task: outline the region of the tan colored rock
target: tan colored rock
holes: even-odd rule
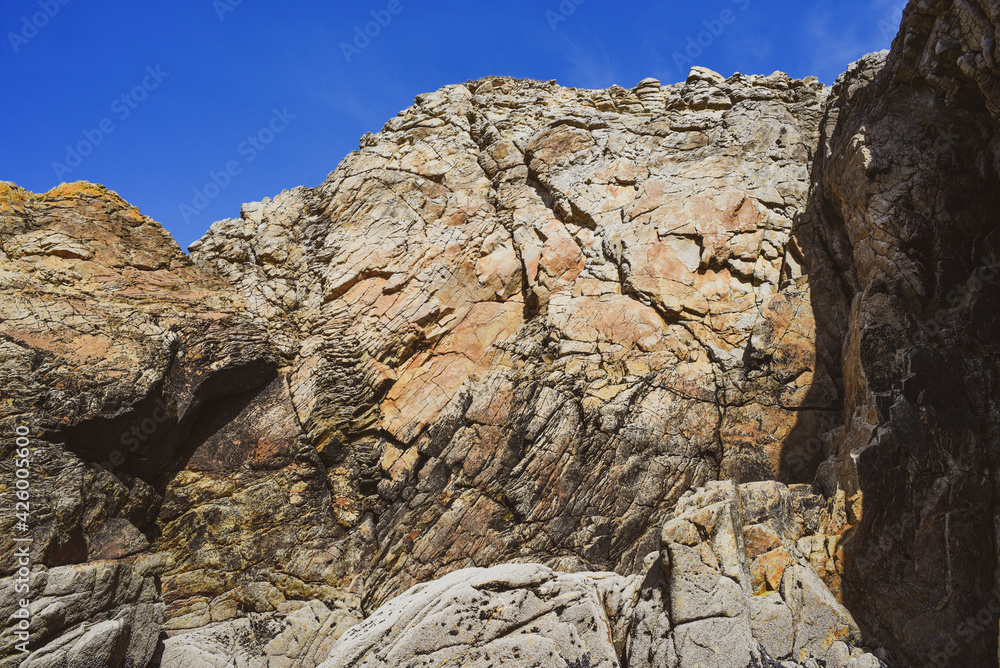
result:
[[[795,563],[794,559],[785,547],[778,547],[755,558],[751,566],[751,576],[755,593],[763,593],[767,591],[777,591],[779,587],[786,569]]]
[[[463,569],[411,589],[380,607],[333,645],[322,667],[361,666],[376,668],[401,665],[480,666],[626,665],[630,668],[763,665],[814,666],[818,660],[831,668],[882,665],[859,647],[861,632],[800,554],[789,564],[774,591],[759,597],[750,592],[749,544],[740,539],[745,535],[765,535],[766,524],[746,525],[749,518],[785,525],[781,533],[771,530],[771,539],[793,545],[796,536],[808,534],[807,520],[793,506],[803,507],[804,490],[795,490],[799,503],[787,503],[793,494],[779,483],[751,483],[740,487],[730,482],[715,482],[681,497],[676,513],[663,527],[661,550],[644,557],[644,574],[625,578],[608,573],[559,574],[539,564],[512,564],[486,569]]]
[[[822,524],[803,510],[814,504],[820,505],[819,514],[826,517],[834,505],[800,487],[792,490],[776,482],[737,484],[719,481],[685,494],[678,502],[674,517],[663,526],[660,558],[648,566],[639,603],[634,608],[631,634],[628,640],[630,666],[676,665],[682,667],[704,665],[768,665],[768,661],[783,661],[796,666],[820,660],[830,667],[845,668],[851,661],[873,656],[862,650],[863,639],[856,624],[810,565],[809,556],[798,549],[796,544]],[[673,640],[669,661],[661,647]]]
[[[777,476],[781,468],[780,436],[794,430],[805,384],[829,375],[816,368],[807,288],[785,292],[780,274],[794,215],[805,203],[808,161],[826,92],[821,86],[751,77],[723,78],[696,72],[688,83],[669,88],[647,79],[634,90],[580,91],[534,82],[495,78],[429,93],[371,137],[319,189],[297,189],[244,209],[241,219],[221,221],[191,249],[198,265],[233,280],[260,325],[299,350],[289,384],[293,403],[311,441],[328,461],[345,461],[349,480],[333,479],[345,524],[360,522],[363,507],[377,509],[379,554],[368,564],[365,600],[374,605],[409,585],[457,568],[533,557],[553,567],[630,570],[657,544],[656,525],[683,492],[720,474],[749,479]],[[761,374],[747,386],[741,362],[752,339],[765,351],[783,340],[802,348],[779,374]],[[675,96],[697,95],[704,85],[730,102],[671,108]],[[735,433],[739,410],[767,412],[767,421]],[[832,410],[835,396],[809,409]]]
[[[330,554],[329,544],[345,532],[331,514],[325,469],[314,450],[303,441],[284,375],[277,372],[279,354],[265,329],[246,318],[244,302],[224,282],[197,269],[158,225],[102,187],[78,182],[37,196],[5,183],[0,188],[0,242],[5,250],[0,305],[4,342],[0,348],[0,364],[9,379],[0,409],[4,435],[11,435],[18,424],[27,425],[31,463],[31,561],[39,577],[69,569],[118,581],[101,584],[101,593],[89,593],[94,584],[75,583],[53,601],[32,586],[32,601],[47,602],[38,614],[39,635],[33,639],[33,663],[89,658],[108,666],[143,665],[157,648],[161,628],[193,628],[301,597],[357,606],[342,566],[354,557]],[[6,575],[15,568],[14,514],[3,516]],[[135,563],[148,561],[152,552],[158,566],[128,577]],[[15,640],[9,633],[2,640],[5,656]],[[4,436],[3,448],[14,448],[14,439]],[[127,582],[143,582],[140,595]],[[13,507],[11,486],[2,491]]]
[[[791,657],[794,648],[795,628],[792,613],[789,607],[777,592],[772,592],[767,594],[752,597],[749,601],[751,620],[751,632],[770,657]]]
[[[998,576],[995,432],[998,370],[996,177],[1000,10],[991,3],[929,0],[909,6],[893,52],[864,57],[831,88],[782,75],[725,77],[700,67],[674,87],[647,78],[633,89],[580,90],[497,76],[428,93],[361,143],[319,187],[288,190],[215,224],[187,257],[157,224],[100,185],[67,183],[41,195],[0,183],[0,460],[11,462],[16,424],[30,422],[33,459],[46,464],[33,481],[33,580],[69,578],[46,598],[38,663],[94,655],[109,666],[146,661],[162,627],[180,659],[213,665],[228,653],[248,662],[317,663],[332,636],[406,589],[464,568],[533,561],[561,571],[643,573],[643,581],[599,588],[608,622],[602,660],[652,666],[787,661],[868,666],[854,618],[895,666],[919,663],[963,639],[948,659],[977,666],[994,660],[993,616],[963,634],[970,611],[989,611]],[[15,528],[10,514],[0,517],[0,567],[9,609]],[[239,643],[256,621],[279,630],[248,650]],[[132,584],[92,594],[97,570]],[[568,619],[553,616],[552,633],[572,636]]]

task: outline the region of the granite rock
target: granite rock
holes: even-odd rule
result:
[[[632,89],[585,90],[495,76],[426,93],[352,152],[323,183],[244,205],[238,218],[219,220],[186,256],[160,226],[103,186],[76,182],[39,194],[0,182],[0,497],[13,508],[18,428],[29,438],[31,654],[25,666],[94,661],[107,665],[316,665],[324,661],[457,660],[462,651],[555,665],[695,666],[990,664],[997,654],[1000,607],[1000,362],[998,77],[1000,5],[991,0],[911,0],[891,51],[864,57],[830,87],[782,75],[725,77],[697,66],[681,84],[645,79]],[[0,612],[14,612],[19,578],[15,514],[0,514]],[[538,632],[476,623],[474,611],[500,600],[512,619],[545,618]],[[426,624],[434,605],[456,624],[454,643]],[[0,635],[0,668],[20,662],[9,628]],[[414,625],[386,630],[389,617]]]
[[[779,483],[714,482],[681,498],[676,515],[664,525],[660,551],[646,556],[643,574],[625,577],[611,573],[559,573],[539,564],[507,564],[490,568],[463,569],[414,587],[388,602],[341,636],[320,668],[447,667],[530,666],[559,668],[577,666],[694,668],[704,666],[742,668],[771,665],[806,666],[818,660],[830,668],[882,664],[859,646],[861,634],[851,615],[837,601],[794,544],[807,533],[801,516],[792,511],[782,519],[787,527],[776,539],[787,542],[797,561],[784,571],[780,591],[757,597],[752,590],[748,566],[754,543],[743,538],[760,525],[749,523],[767,513],[766,505],[791,492]]]

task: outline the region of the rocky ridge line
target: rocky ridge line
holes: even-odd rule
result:
[[[581,92],[547,83],[491,78],[424,95],[353,153],[317,189],[299,188],[243,208],[240,219],[217,222],[187,258],[158,225],[100,186],[73,183],[36,196],[7,183],[0,187],[2,430],[30,421],[35,462],[32,665],[96,661],[103,665],[309,665],[455,658],[464,652],[534,665],[795,665],[991,664],[997,654],[998,474],[997,262],[996,2],[913,1],[891,52],[865,57],[829,88],[783,76],[724,78],[697,67],[683,84]],[[408,638],[442,623],[440,643],[415,654]],[[0,614],[14,610],[13,577],[0,579]],[[10,629],[0,632],[1,665],[16,665]],[[479,612],[502,604],[506,615],[477,626]],[[386,619],[407,619],[407,628],[384,632]]]

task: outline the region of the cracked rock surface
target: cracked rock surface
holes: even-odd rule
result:
[[[1000,612],[1000,320],[1000,151],[997,137],[1000,5],[991,0],[912,0],[892,50],[862,58],[831,87],[782,75],[725,77],[700,67],[675,86],[647,79],[630,89],[584,90],[494,76],[424,94],[343,160],[323,183],[244,205],[239,218],[218,221],[185,255],[158,224],[102,186],[76,182],[40,195],[0,182],[0,497],[14,507],[15,426],[28,427],[31,453],[30,656],[24,665],[191,666],[505,665],[544,666],[825,666],[993,665]],[[0,513],[0,614],[19,609],[16,517]],[[0,668],[21,665],[13,625],[0,629]]]
[[[2,490],[6,507],[14,507],[15,425],[27,426],[30,436],[30,562],[31,656],[24,665],[57,666],[93,658],[92,666],[147,666],[157,654],[162,635],[256,614],[271,614],[290,627],[301,621],[291,607],[308,599],[353,620],[359,618],[357,594],[351,592],[349,558],[328,547],[346,532],[331,513],[325,466],[305,439],[288,392],[286,362],[266,331],[246,317],[242,299],[228,285],[196,268],[160,226],[101,186],[71,183],[39,196],[5,183],[0,186],[2,265],[0,269],[0,368],[4,377]],[[15,513],[2,515],[3,607],[9,614],[18,609],[16,542]],[[0,666],[21,665],[12,623],[0,630]]]
[[[837,394],[823,361],[816,358],[808,288],[787,249],[794,216],[805,210],[809,164],[827,91],[820,84],[776,76],[722,78],[696,68],[685,84],[653,90],[580,91],[537,82],[493,78],[428,93],[371,137],[318,188],[290,190],[269,201],[244,207],[241,219],[219,221],[191,250],[196,265],[233,281],[253,318],[297,353],[289,374],[290,397],[308,437],[329,469],[337,519],[348,528],[370,526],[374,544],[364,565],[364,603],[369,609],[412,585],[457,569],[515,561],[536,561],[558,569],[633,571],[657,544],[659,526],[683,492],[720,476],[744,481],[777,477],[792,428],[833,414]],[[798,476],[807,480],[818,459],[804,462]]]
[[[843,599],[873,642],[890,648],[897,665],[992,665],[997,655],[996,621],[1000,612],[1000,459],[1000,318],[1000,249],[998,119],[997,29],[1000,24],[1000,3],[949,1],[910,2],[891,52],[867,57],[850,68],[833,88],[825,115],[809,211],[796,235],[807,256],[819,345],[840,356],[844,419],[827,439],[830,457],[816,478],[827,491],[839,486],[853,500],[852,529],[842,543]]]
[[[818,660],[830,668],[884,667],[876,657],[859,649],[860,631],[850,614],[834,597],[798,546],[829,526],[838,504],[813,493],[806,484],[788,487],[776,482],[737,484],[715,481],[680,498],[675,515],[663,527],[659,550],[646,556],[642,573],[626,577],[611,573],[559,573],[535,563],[458,570],[431,582],[413,586],[341,636],[320,668],[365,668],[439,666],[478,668],[501,666],[637,668],[703,666],[742,668],[750,666],[801,666]],[[760,560],[780,549],[786,560]]]

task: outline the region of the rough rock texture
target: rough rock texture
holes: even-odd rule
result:
[[[828,440],[833,459],[821,468],[819,480],[828,491],[839,484],[855,502],[854,528],[844,539],[843,597],[872,642],[888,646],[897,665],[992,665],[997,654],[996,620],[1000,611],[1000,460],[1000,285],[1000,146],[997,142],[1000,4],[993,2],[945,2],[911,2],[891,52],[859,61],[837,82],[825,117],[809,212],[796,236],[808,264],[819,344],[840,357],[845,421]]]
[[[839,603],[814,568],[825,565],[843,528],[841,503],[837,498],[825,499],[806,485],[787,486],[774,482],[746,483],[716,482],[681,498],[675,516],[663,526],[660,552],[646,576],[641,597],[648,605],[638,607],[632,620],[625,665],[631,668],[662,666],[730,666],[737,668],[779,660],[794,666],[818,659],[830,668],[863,665],[879,665],[878,659],[858,648],[862,633],[848,611]],[[814,550],[816,544],[827,546],[819,555]]]
[[[360,620],[348,611],[330,609],[318,600],[308,601],[289,601],[280,605],[275,613],[249,613],[246,617],[210,624],[194,630],[175,634],[165,640],[160,665],[188,668],[223,668],[234,664],[243,668],[288,668],[317,665],[325,659],[334,644],[345,630],[355,625]]]
[[[320,668],[380,668],[384,666],[462,666],[473,668],[492,666],[547,666],[588,665],[597,668],[617,668],[619,652],[614,641],[614,621],[621,605],[628,605],[641,580],[641,576],[624,577],[610,573],[560,574],[538,564],[510,564],[486,569],[475,568],[456,571],[430,583],[414,586],[343,635]]]
[[[660,551],[646,556],[644,574],[626,577],[610,573],[561,574],[534,563],[458,570],[430,583],[417,585],[389,602],[342,636],[320,668],[456,667],[473,668],[501,666],[637,668],[703,666],[742,668],[767,665],[799,666],[818,659],[829,668],[885,665],[856,646],[861,634],[855,622],[820,579],[799,547],[832,527],[838,503],[815,494],[804,484],[789,488],[775,482],[737,484],[716,482],[681,498],[675,516],[663,528]]]
[[[31,644],[38,661],[57,652],[94,653],[68,646],[82,635],[86,643],[104,642],[111,654],[106,666],[147,664],[162,630],[191,628],[244,615],[276,611],[288,599],[316,599],[333,608],[357,610],[357,599],[343,579],[350,571],[350,558],[328,547],[346,531],[331,514],[325,467],[304,437],[289,398],[281,356],[265,331],[244,316],[243,300],[223,283],[197,269],[160,227],[101,186],[74,183],[38,196],[6,184],[0,186],[2,265],[0,269],[0,363],[4,380],[0,419],[3,436],[2,486],[5,508],[13,508],[14,426],[25,425],[30,433],[30,561],[36,568],[91,563],[89,575],[59,580],[59,602],[50,601],[43,570],[33,575]],[[0,565],[6,575],[15,571],[15,514],[7,511],[0,516]],[[13,636],[4,632],[1,665],[17,665]],[[127,640],[137,614],[142,624],[152,643]],[[102,592],[118,592],[102,603],[92,600],[95,568]],[[109,619],[95,632],[88,625],[99,613]],[[142,580],[131,574],[141,561]],[[155,600],[155,614],[145,610]]]
[[[83,565],[58,567],[33,573],[30,581],[32,604],[31,647],[37,650],[19,666],[37,668],[63,666],[118,666],[131,659],[137,665],[144,665],[156,650],[163,618],[163,609],[156,580],[149,571],[147,563],[126,561],[109,562],[97,561]],[[7,621],[18,608],[17,600],[23,596],[15,593],[12,579],[6,579],[0,586],[0,617]],[[5,625],[0,638],[5,645],[12,640],[13,625]]]
[[[538,82],[489,77],[424,95],[346,158],[324,183],[244,206],[240,218],[220,221],[185,255],[159,226],[102,186],[72,183],[38,195],[0,183],[0,487],[4,508],[13,507],[16,425],[28,427],[31,453],[31,659],[33,667],[92,659],[109,666],[314,666],[323,661],[456,660],[459,650],[555,665],[774,665],[774,661],[874,667],[873,648],[890,665],[990,665],[997,653],[1000,600],[1000,319],[1000,189],[998,3],[973,0],[912,0],[892,52],[867,56],[830,87],[784,75],[724,77],[699,67],[677,86],[646,79],[633,89],[579,90]],[[542,614],[547,631],[475,623],[422,655],[412,650],[433,606],[462,621],[500,596],[512,622]],[[0,612],[14,609],[16,515],[0,512]],[[0,668],[19,664],[10,627],[0,633]],[[575,605],[545,613],[549,594]],[[540,642],[508,655],[526,632]],[[386,630],[378,625],[390,617],[416,626]]]
[[[244,207],[242,219],[219,221],[192,249],[193,261],[237,284],[256,321],[298,353],[289,374],[290,397],[306,433],[330,470],[338,520],[347,527],[369,527],[373,543],[364,565],[364,602],[370,609],[411,585],[459,568],[512,561],[538,561],[559,569],[634,571],[657,544],[660,524],[684,491],[715,478],[759,479],[778,476],[783,445],[797,423],[817,423],[835,407],[836,391],[815,351],[807,286],[785,254],[794,216],[805,210],[809,161],[825,96],[823,86],[783,76],[722,78],[696,68],[685,84],[649,92],[571,90],[545,83],[496,79],[449,87],[425,96],[361,145],[319,188],[290,190],[271,201]],[[746,360],[769,359],[767,373],[748,371]]]

